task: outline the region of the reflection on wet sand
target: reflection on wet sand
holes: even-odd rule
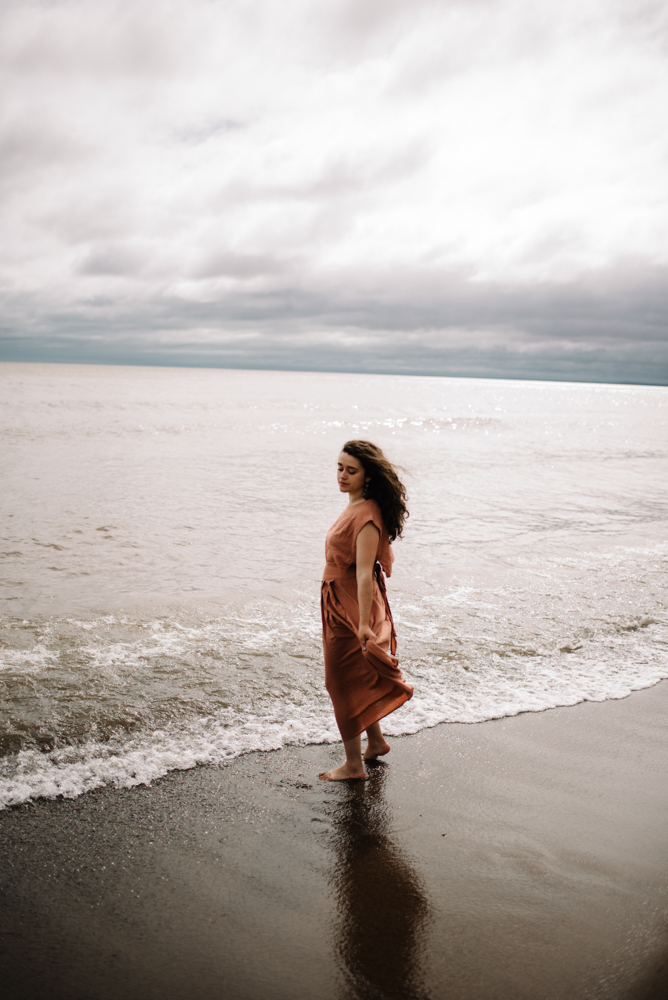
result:
[[[391,820],[383,794],[384,769],[382,765],[374,769],[370,782],[341,786],[342,798],[333,807],[333,844],[337,857],[332,878],[337,898],[338,914],[335,932],[335,949],[346,980],[342,996],[349,1000],[380,1000],[385,997],[406,1000],[428,1000],[422,981],[420,960],[424,939],[424,927],[429,914],[429,902],[417,873],[406,854],[390,837]]]

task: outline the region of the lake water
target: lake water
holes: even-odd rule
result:
[[[327,742],[339,739],[323,681],[319,605],[325,534],[346,501],[336,486],[336,457],[346,438],[369,437],[404,467],[411,514],[388,588],[399,636],[400,665],[416,689],[414,700],[384,721],[389,734],[408,733],[446,721],[471,722],[590,700],[616,699],[668,677],[667,563],[668,559],[668,388],[654,387],[363,375],[28,364],[1,364],[3,626],[0,637],[0,806],[58,794],[74,796],[103,783],[136,785],[175,769],[293,742]]]

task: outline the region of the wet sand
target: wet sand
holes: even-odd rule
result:
[[[664,683],[622,701],[587,704],[474,725],[447,725],[396,740],[386,763],[373,768],[367,784],[323,784],[316,775],[339,760],[336,747],[314,746],[247,755],[223,767],[210,766],[172,774],[149,788],[104,789],[71,801],[38,802],[1,813],[0,983],[5,1000],[122,1000],[343,1000],[381,998],[414,1000],[664,1000],[668,994],[668,684]]]

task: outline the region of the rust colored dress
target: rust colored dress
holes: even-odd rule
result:
[[[413,688],[404,681],[396,657],[396,636],[386,593],[384,575],[391,576],[393,556],[386,528],[378,504],[371,499],[349,504],[328,532],[326,543],[326,562],[321,591],[321,603],[326,687],[333,704],[336,720],[343,740],[350,740],[412,698]],[[379,529],[380,537],[374,572],[374,592],[369,626],[378,638],[377,643],[369,639],[365,653],[357,634],[359,619],[356,570],[356,543],[359,532],[370,521]]]

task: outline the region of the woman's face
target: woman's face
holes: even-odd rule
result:
[[[340,492],[349,494],[350,499],[354,501],[362,498],[363,491],[366,479],[364,469],[360,461],[353,456],[345,452],[341,452],[338,459],[337,478]]]

